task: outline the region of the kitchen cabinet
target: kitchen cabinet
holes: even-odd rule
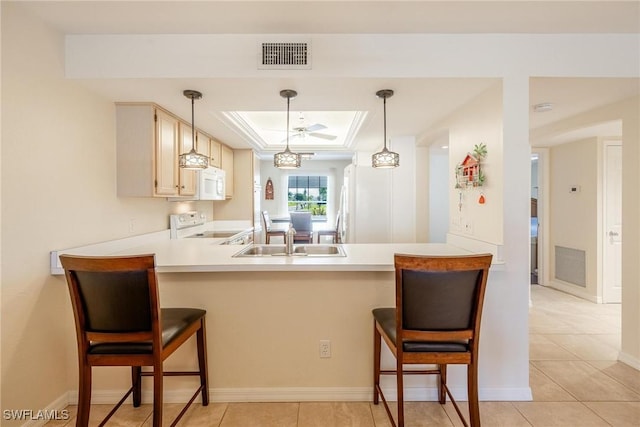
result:
[[[220,167],[225,171],[225,195],[226,199],[231,199],[234,195],[234,151],[229,147],[225,145],[221,145],[221,163]]]
[[[127,197],[167,197],[179,195],[178,184],[179,180],[177,160],[178,153],[179,119],[166,111],[152,104],[116,104],[117,195]]]
[[[182,197],[189,198],[195,196],[197,191],[197,171],[178,168],[178,158],[180,154],[190,151],[192,147],[192,125],[153,103],[117,103],[116,108],[117,182],[117,196],[122,197]],[[222,147],[226,147],[227,189],[228,198],[233,194],[233,150],[196,128],[196,150],[210,158],[210,166],[221,167]]]
[[[196,130],[196,151],[199,153],[204,155],[209,158],[209,162],[211,162],[211,158],[210,145],[211,138],[206,134],[201,131]]]
[[[209,144],[210,160],[210,166],[221,168],[221,156],[222,144],[212,137]]]
[[[178,191],[178,196],[194,196],[196,193],[196,183],[197,181],[196,170],[190,169],[179,168]],[[180,148],[178,155],[189,152],[192,148],[193,135],[191,125],[183,122],[179,122]]]

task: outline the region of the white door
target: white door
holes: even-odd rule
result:
[[[622,191],[621,187],[622,175],[622,146],[617,142],[605,142],[604,149],[604,193],[603,202],[605,233],[604,241],[603,278],[603,303],[621,303],[621,264],[622,232]]]

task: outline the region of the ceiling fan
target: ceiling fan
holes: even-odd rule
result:
[[[293,133],[292,138],[304,138],[308,136],[329,140],[335,140],[338,136],[330,134],[317,132],[321,130],[327,129],[327,126],[322,124],[318,123],[308,126],[304,126],[304,116],[302,111],[299,116],[299,120],[300,124],[292,128]]]

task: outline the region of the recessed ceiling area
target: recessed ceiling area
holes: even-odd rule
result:
[[[356,111],[291,111],[289,119],[289,144],[292,149],[308,151],[319,150],[342,151],[353,150],[355,138],[368,112]],[[250,144],[259,151],[279,151],[286,145],[287,137],[287,121],[286,112],[260,111],[239,111],[223,113],[227,120],[241,132],[243,133]]]

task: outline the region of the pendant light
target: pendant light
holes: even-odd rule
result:
[[[179,167],[186,169],[203,169],[209,167],[209,157],[199,153],[195,150],[195,143],[196,139],[195,134],[194,111],[194,100],[203,97],[200,92],[193,90],[185,90],[183,92],[184,96],[191,99],[192,107],[192,147],[190,151],[179,155]]]
[[[287,125],[286,146],[285,151],[274,154],[274,166],[280,169],[293,169],[301,167],[301,158],[299,154],[291,152],[289,148],[289,117],[290,99],[298,95],[296,91],[287,89],[280,91],[280,96],[286,98],[287,98]]]
[[[376,93],[376,97],[383,98],[384,112],[384,146],[383,150],[372,155],[372,166],[375,168],[393,168],[399,166],[399,154],[388,150],[387,148],[386,127],[386,99],[394,95],[394,90],[386,89],[384,90],[380,90]]]

